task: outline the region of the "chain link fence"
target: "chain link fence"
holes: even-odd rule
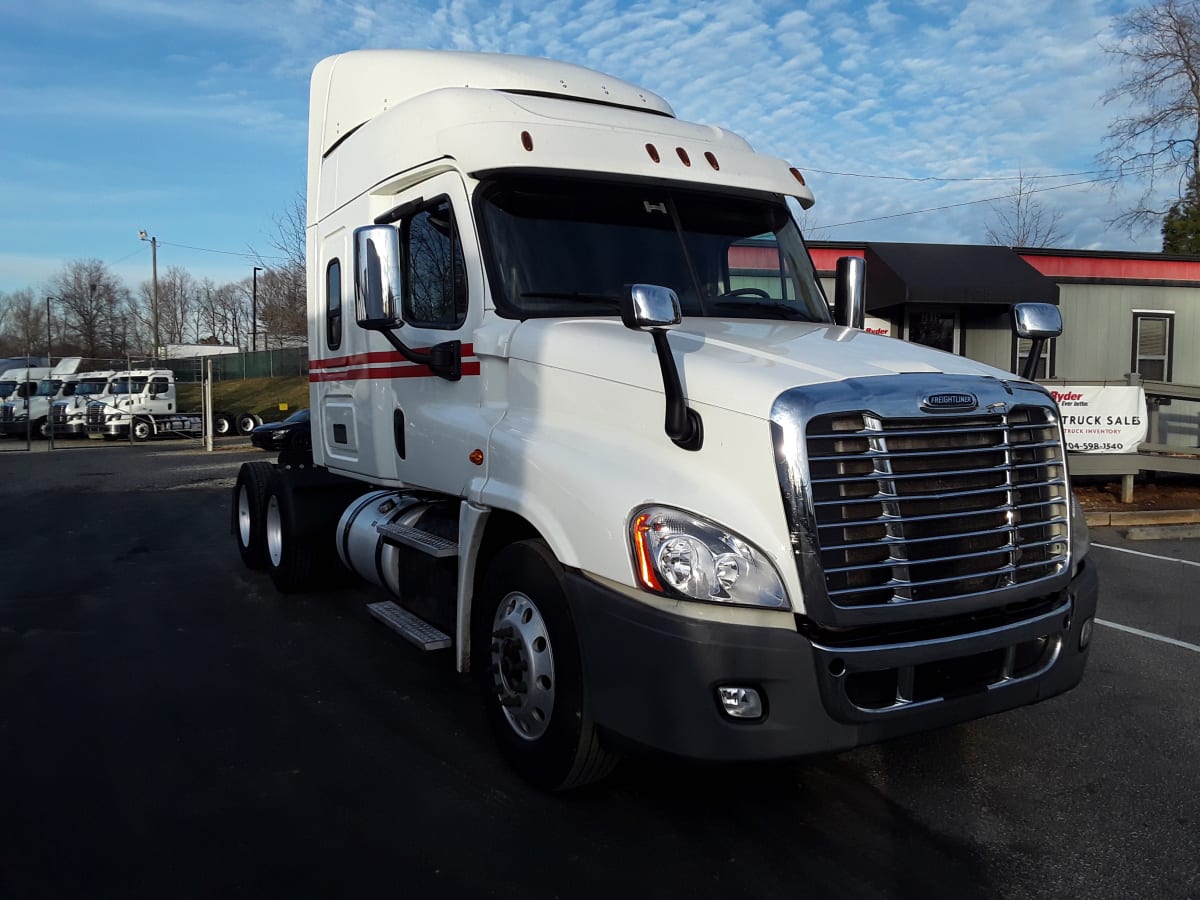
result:
[[[167,360],[158,364],[174,371],[176,382],[202,382],[208,361],[212,361],[213,380],[221,381],[284,376],[306,376],[308,372],[308,347],[291,347],[280,349],[201,356]]]

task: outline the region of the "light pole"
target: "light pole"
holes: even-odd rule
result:
[[[253,284],[252,289],[252,351],[257,351],[257,273],[263,270],[263,267],[258,267],[253,267],[252,280]]]
[[[51,300],[56,300],[60,298],[52,296],[46,296],[46,317],[47,339],[47,365],[52,365],[52,342],[51,319]]]
[[[139,230],[139,239],[150,243],[152,250],[152,297],[151,304],[152,320],[153,342],[152,357],[157,360],[159,345],[158,291],[156,250],[157,246],[156,237],[148,235],[145,230]]]

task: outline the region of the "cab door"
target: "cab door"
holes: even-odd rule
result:
[[[466,190],[457,173],[443,173],[395,197],[393,208],[403,212],[394,223],[399,243],[400,291],[398,317],[402,324],[390,329],[391,341],[382,333],[371,333],[365,376],[370,388],[374,453],[379,472],[402,483],[463,496],[471,479],[482,473],[471,452],[484,446],[488,426],[482,420],[479,366],[470,337],[482,318],[484,277]],[[457,378],[419,360],[436,347],[458,356]],[[355,259],[356,279],[365,271],[359,259]],[[409,358],[395,345],[397,341],[418,359]]]

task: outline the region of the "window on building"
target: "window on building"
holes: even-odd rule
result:
[[[340,265],[339,260],[334,259],[327,265],[326,280],[326,331],[327,345],[330,350],[335,350],[339,348],[342,340],[342,307]]]
[[[1035,380],[1040,380],[1056,377],[1056,339],[1049,339],[1043,343],[1041,354],[1034,376]],[[1013,360],[1012,371],[1017,374],[1022,374],[1032,348],[1032,340],[1014,337],[1013,336]]]
[[[1172,377],[1172,360],[1174,312],[1134,311],[1132,333],[1132,354],[1131,369],[1147,381],[1170,381]]]
[[[402,237],[406,274],[406,288],[404,292],[404,318],[407,323],[420,327],[455,328],[465,322],[467,303],[465,265],[461,245],[449,199],[442,197],[409,218],[403,224]]]

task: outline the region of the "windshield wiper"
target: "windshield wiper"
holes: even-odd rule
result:
[[[544,299],[566,301],[570,306],[564,304],[561,309],[556,306],[554,312],[567,315],[595,312],[591,307],[599,307],[606,312],[620,313],[620,296],[603,293],[560,291],[527,291],[520,294],[521,299]]]
[[[761,318],[780,317],[796,321],[812,321],[801,309],[782,301],[767,301],[723,300],[717,299],[708,301],[709,311],[724,310],[736,313],[745,311],[748,317]]]

